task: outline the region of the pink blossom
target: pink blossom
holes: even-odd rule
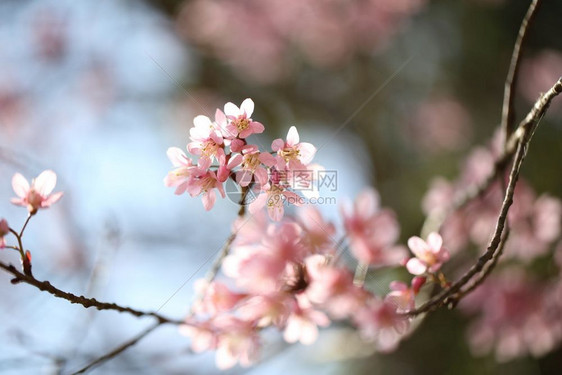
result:
[[[284,325],[290,312],[289,300],[290,296],[285,293],[275,293],[268,295],[258,295],[251,297],[244,302],[237,311],[240,315],[241,318],[247,321],[256,321],[258,327],[264,327],[272,325],[279,326]]]
[[[312,161],[316,152],[316,148],[312,144],[300,141],[298,132],[295,126],[291,126],[287,135],[287,140],[277,139],[272,142],[272,150],[277,152],[277,167],[281,170],[287,169],[292,170],[306,170],[306,166]]]
[[[246,145],[240,150],[242,154],[238,154],[231,158],[228,164],[227,168],[231,170],[240,165],[242,169],[236,172],[236,182],[244,187],[249,185],[252,180],[252,177],[255,176],[256,181],[261,186],[265,185],[268,181],[268,174],[266,168],[263,166],[270,167],[275,164],[275,159],[271,154],[264,152],[259,152],[258,146],[252,145]]]
[[[226,126],[226,133],[229,138],[239,137],[240,138],[246,138],[252,134],[258,134],[264,132],[264,126],[260,123],[252,120],[251,116],[254,110],[254,102],[249,98],[244,100],[239,108],[234,104],[230,102],[225,105],[224,112],[230,121]]]
[[[322,253],[334,250],[335,243],[334,236],[336,232],[335,226],[331,223],[325,221],[320,212],[315,206],[307,205],[298,210],[298,220],[304,230],[306,244],[312,253]]]
[[[298,206],[300,201],[298,195],[292,192],[288,191],[282,186],[270,183],[268,183],[261,187],[261,192],[258,196],[249,206],[249,210],[251,214],[254,214],[265,206],[266,207],[270,218],[275,221],[279,221],[283,218],[284,212],[284,206],[285,202],[291,203]]]
[[[222,135],[216,124],[212,123],[208,117],[201,115],[194,118],[194,127],[190,129],[190,138],[192,141],[187,145],[187,149],[191,154],[200,156],[198,163],[199,167],[203,169],[208,169],[214,159],[221,165],[225,164],[225,156]]]
[[[175,194],[179,195],[185,192],[189,183],[197,169],[196,165],[192,165],[192,160],[188,158],[182,150],[176,147],[170,147],[167,151],[167,155],[175,169],[169,172],[164,179],[165,186],[170,187],[176,187]]]
[[[394,246],[399,234],[399,227],[395,217],[394,213],[389,210],[381,210],[379,207],[379,197],[374,189],[368,189],[359,194],[355,202],[351,214],[348,210],[342,209],[342,214],[346,231],[350,241],[350,245],[353,255],[361,262],[372,265],[385,265],[397,263],[403,258],[404,254],[401,248]]]
[[[191,179],[187,183],[186,188],[189,194],[193,197],[202,194],[202,199],[203,205],[206,210],[209,210],[213,207],[216,200],[216,194],[214,189],[218,190],[222,198],[225,198],[225,192],[222,184],[224,179],[221,181],[215,172],[209,170],[205,171],[198,168],[193,174]]]
[[[386,294],[385,301],[395,306],[398,311],[402,312],[412,310],[415,308],[415,297],[418,293],[421,287],[425,283],[426,279],[425,277],[416,276],[413,279],[410,287],[406,284],[402,282],[394,281],[390,284],[391,293]]]
[[[375,342],[379,351],[390,351],[396,348],[400,340],[409,328],[409,320],[402,315],[398,314],[394,305],[388,302],[383,302],[376,300],[371,300],[367,306],[357,311],[353,318],[354,322],[358,327],[363,338],[369,341]]]
[[[188,320],[186,325],[180,325],[180,333],[191,338],[191,349],[196,353],[200,353],[208,350],[212,350],[216,349],[217,343],[217,336],[211,322],[198,322],[196,323],[190,320]]]
[[[215,281],[209,284],[204,280],[198,280],[195,285],[196,290],[203,295],[202,300],[197,302],[193,305],[193,310],[198,313],[204,313],[212,315],[216,315],[218,313],[228,311],[238,304],[245,296],[245,294],[232,292],[225,284]]]
[[[406,265],[409,272],[415,275],[421,275],[427,271],[431,272],[435,272],[440,269],[441,265],[445,262],[449,260],[449,251],[442,247],[443,242],[441,236],[437,233],[433,232],[428,235],[427,242],[417,236],[411,237],[408,241],[408,245],[415,257],[409,259]]]
[[[257,331],[253,323],[238,319],[231,316],[225,316],[214,319],[214,324],[221,331],[218,336],[216,360],[217,367],[220,369],[227,369],[233,367],[238,361],[243,368],[252,365],[257,359],[260,347],[260,339]]]
[[[305,261],[306,267],[309,279],[309,285],[305,292],[306,297],[314,304],[320,306],[330,313],[330,315],[337,319],[342,319],[348,317],[364,303],[366,295],[365,291],[353,284],[353,277],[351,273],[348,269],[342,268],[327,264],[327,257],[320,255],[309,256]]]
[[[63,193],[59,192],[50,195],[56,184],[57,178],[56,174],[50,170],[45,170],[37,178],[32,180],[31,185],[28,182],[21,174],[17,173],[12,177],[12,186],[18,198],[12,198],[11,202],[16,205],[26,207],[31,215],[34,215],[38,209],[47,208],[58,201],[62,197]]]
[[[330,324],[330,320],[323,312],[313,309],[312,306],[308,300],[304,295],[296,295],[296,309],[287,319],[286,326],[283,335],[284,339],[289,343],[294,343],[298,341],[305,345],[309,345],[315,342],[318,336],[318,327],[325,327]]]
[[[0,222],[0,249],[3,249],[6,245],[5,239],[4,236],[6,236],[9,232],[9,227],[7,222],[5,219],[1,219]]]

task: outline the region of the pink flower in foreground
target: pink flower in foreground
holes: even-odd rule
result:
[[[245,296],[244,294],[232,292],[226,285],[220,282],[216,281],[209,283],[202,279],[195,282],[195,289],[204,296],[202,299],[194,304],[193,310],[198,313],[206,313],[211,315],[215,315],[218,313],[228,311],[238,304]]]
[[[442,247],[442,237],[437,233],[433,232],[428,235],[427,242],[417,236],[411,237],[408,241],[408,245],[415,257],[409,259],[406,265],[409,272],[414,275],[421,275],[427,271],[432,272],[436,272],[444,262],[448,261],[450,256],[448,250]]]
[[[244,100],[239,108],[234,104],[230,102],[225,105],[224,112],[230,121],[226,126],[225,133],[227,138],[233,138],[237,137],[241,138],[245,138],[253,134],[258,134],[264,132],[264,126],[260,123],[252,120],[251,116],[254,110],[254,102],[249,98]]]
[[[275,163],[275,157],[265,151],[260,153],[258,147],[254,145],[247,145],[241,148],[241,154],[236,155],[232,158],[230,160],[227,167],[229,170],[233,169],[237,166],[241,165],[241,170],[236,173],[236,182],[244,187],[250,185],[253,175],[261,187],[268,182],[268,174],[266,168],[263,166],[272,167]]]
[[[408,285],[402,282],[395,281],[391,282],[390,286],[391,292],[385,296],[385,301],[395,306],[398,311],[407,311],[415,309],[415,297],[418,293],[420,289],[426,281],[426,277],[417,276],[412,279],[411,286],[412,287],[408,287]]]
[[[224,316],[214,320],[215,326],[222,331],[218,336],[216,362],[218,369],[227,369],[233,367],[238,361],[243,368],[252,365],[257,359],[260,347],[260,339],[257,331],[252,322],[244,321],[231,316]]]
[[[167,151],[167,155],[175,169],[169,172],[164,179],[165,186],[170,187],[176,187],[175,194],[179,195],[185,192],[189,182],[192,178],[194,173],[197,171],[197,167],[192,164],[192,160],[188,158],[182,150],[176,147],[170,147]]]
[[[369,189],[359,194],[355,202],[351,214],[348,210],[342,209],[342,214],[346,231],[350,241],[350,245],[353,255],[361,262],[372,265],[386,265],[399,263],[404,257],[403,251],[398,247],[394,246],[399,234],[399,227],[393,212],[389,210],[381,210],[379,206],[379,197],[377,193],[374,189]]]
[[[213,160],[217,160],[221,166],[225,163],[225,155],[223,147],[223,139],[221,133],[207,116],[199,115],[193,121],[195,126],[190,129],[190,138],[192,141],[186,147],[191,154],[200,156],[198,163],[199,167],[206,170],[211,164]]]
[[[354,317],[354,322],[358,327],[364,339],[375,342],[379,351],[390,351],[396,348],[400,340],[409,328],[409,319],[397,313],[395,306],[387,302],[381,302],[377,300],[372,300],[368,306],[359,310]]]
[[[311,304],[304,295],[296,295],[297,307],[293,313],[288,317],[283,335],[284,339],[289,343],[294,343],[298,341],[305,345],[310,345],[315,342],[318,336],[318,327],[327,327],[330,323],[329,318],[322,312],[313,309]]]
[[[12,177],[12,186],[18,198],[12,198],[11,202],[16,205],[26,207],[31,215],[34,215],[38,209],[47,208],[58,201],[62,197],[63,193],[59,192],[52,194],[51,193],[56,184],[57,178],[56,174],[51,170],[45,170],[37,178],[32,180],[31,185],[28,182],[21,174],[17,173]]]
[[[306,170],[306,165],[312,161],[317,150],[312,144],[300,141],[298,132],[295,126],[292,126],[289,130],[287,136],[287,140],[277,139],[272,142],[272,150],[277,152],[277,167],[281,170],[287,169],[292,170]]]
[[[202,200],[204,208],[208,211],[213,207],[216,200],[216,194],[214,189],[218,190],[222,198],[225,198],[225,192],[222,183],[225,181],[219,178],[215,172],[209,170],[205,171],[199,169],[194,173],[193,178],[188,181],[186,187],[187,190],[192,197],[202,194]]]
[[[9,233],[9,227],[7,222],[5,219],[1,219],[3,220],[0,220],[0,249],[3,249],[6,245],[6,243],[4,237],[6,235]]]
[[[284,212],[284,205],[285,201],[293,204],[297,206],[299,205],[299,196],[292,192],[286,190],[282,187],[278,185],[268,183],[262,187],[262,192],[249,206],[249,210],[251,214],[254,214],[265,206],[266,206],[270,218],[275,221],[279,221],[283,218]]]

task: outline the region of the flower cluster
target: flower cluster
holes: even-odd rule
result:
[[[196,288],[202,298],[197,300],[181,331],[191,338],[192,348],[196,352],[216,350],[216,363],[219,368],[229,368],[238,363],[245,367],[257,360],[260,347],[260,331],[271,326],[278,329],[288,343],[312,344],[318,338],[319,328],[328,326],[333,320],[346,320],[356,327],[362,338],[373,343],[381,351],[393,350],[410,327],[410,320],[405,313],[415,307],[415,298],[426,281],[438,267],[429,261],[425,252],[415,254],[430,265],[422,275],[414,276],[410,285],[397,281],[391,283],[387,296],[377,295],[355,280],[352,272],[342,262],[336,240],[337,230],[333,224],[326,221],[314,206],[299,207],[296,218],[286,215],[280,223],[269,222],[263,210],[247,218],[240,218],[235,222],[233,230],[237,235],[230,253],[223,261],[221,268],[227,280],[197,281]],[[370,267],[397,266],[404,263],[405,250],[395,244],[399,229],[392,211],[378,208],[378,194],[372,189],[360,194],[352,210],[342,210],[351,252],[359,262],[366,262]],[[437,247],[441,240],[439,234],[431,234],[429,242],[432,250],[442,255],[447,251]],[[444,256],[436,257],[445,262]]]
[[[197,161],[193,160],[177,147],[171,147],[167,153],[175,169],[167,174],[164,180],[166,186],[175,187],[176,194],[188,193],[192,196],[201,195],[205,209],[210,211],[216,200],[216,190],[224,199],[225,193],[223,185],[229,177],[242,188],[251,188],[252,194],[258,195],[249,207],[251,213],[255,213],[265,206],[271,219],[279,222],[284,214],[284,206],[287,201],[298,203],[297,194],[293,191],[300,186],[311,187],[313,174],[308,172],[314,167],[310,164],[316,152],[316,148],[312,144],[300,141],[298,131],[294,126],[290,128],[286,140],[277,139],[272,142],[271,151],[260,151],[258,145],[247,143],[249,135],[262,133],[265,126],[251,118],[254,108],[254,102],[250,99],[245,99],[239,108],[234,103],[227,103],[224,107],[224,112],[217,108],[214,121],[203,115],[194,118],[194,127],[190,129],[190,142],[187,146],[187,150],[191,156],[197,157]]]

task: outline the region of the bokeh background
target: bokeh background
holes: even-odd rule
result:
[[[264,144],[284,135],[292,124],[298,127],[302,138],[318,146],[317,162],[338,173],[337,205],[323,205],[321,211],[338,223],[338,206],[369,184],[379,189],[384,205],[393,208],[400,218],[403,240],[420,232],[424,216],[421,202],[435,176],[455,179],[472,147],[488,144],[500,121],[503,87],[513,44],[529,1],[501,0],[299,0],[25,1],[3,0],[0,5],[0,215],[16,228],[25,220],[25,210],[9,205],[11,176],[18,171],[30,179],[44,169],[54,169],[59,177],[57,189],[66,191],[62,202],[32,219],[24,243],[32,252],[35,275],[72,292],[179,317],[185,314],[193,295],[193,281],[202,275],[229,232],[237,205],[224,199],[210,212],[205,212],[199,199],[173,195],[161,182],[170,167],[165,151],[169,146],[185,147],[194,115],[209,115],[229,101],[239,104],[249,96],[257,103],[254,118],[267,126],[259,141]],[[558,374],[562,368],[562,352],[558,345],[542,356],[522,355],[499,361],[492,351],[477,356],[467,337],[468,317],[459,311],[439,311],[426,318],[419,327],[393,354],[378,355],[371,348],[353,344],[353,337],[343,324],[326,330],[315,345],[286,347],[274,332],[268,333],[263,362],[250,369],[235,368],[226,374],[280,374]],[[10,286],[8,274],[0,274],[0,372],[8,374],[67,374],[140,332],[150,321],[109,312],[86,311],[24,285]],[[540,92],[549,88],[562,73],[562,2],[545,1],[529,36],[516,97],[517,120],[522,119]],[[188,341],[173,327],[164,327],[93,373],[106,374],[216,374],[212,354],[191,354]],[[561,198],[562,105],[555,102],[535,136],[523,173],[535,192]],[[2,250],[0,260],[17,263],[17,255]]]

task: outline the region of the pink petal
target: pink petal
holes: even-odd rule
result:
[[[443,242],[442,237],[438,234],[439,233],[433,232],[429,234],[427,239],[427,243],[433,252],[436,253],[441,249]]]
[[[408,241],[408,246],[414,254],[414,255],[418,257],[422,257],[426,254],[427,250],[427,245],[425,241],[424,241],[420,238],[416,236],[412,236]]]
[[[265,129],[264,125],[259,122],[254,122],[251,122],[249,126],[249,129],[251,129],[252,133],[257,134],[263,133]]]
[[[213,125],[211,120],[206,116],[202,115],[199,115],[194,118],[193,122],[196,128],[200,128],[205,131],[210,131]]]
[[[215,120],[219,126],[220,126],[223,130],[225,125],[226,127],[227,119],[224,113],[219,109],[217,109],[215,113]]]
[[[167,155],[173,166],[177,167],[182,166],[189,165],[190,161],[185,154],[180,148],[176,147],[170,147],[167,151]]]
[[[213,207],[216,200],[216,195],[214,191],[215,190],[210,190],[202,195],[202,202],[205,209],[205,210],[209,211]]]
[[[241,152],[245,144],[245,142],[241,140],[237,139],[233,139],[230,145],[230,148],[232,152]]]
[[[250,171],[244,170],[242,170],[236,173],[236,181],[240,186],[245,187],[249,185],[252,179],[253,175]]]
[[[305,164],[309,164],[315,156],[316,150],[317,152],[316,147],[309,143],[304,142],[299,144],[298,148],[300,153],[300,158],[301,162]]]
[[[56,184],[57,178],[56,173],[51,170],[46,170],[41,173],[35,180],[34,187],[38,193],[44,197],[50,194],[54,188]]]
[[[288,132],[287,137],[287,143],[289,146],[293,146],[299,143],[299,135],[297,130],[295,126],[291,126],[291,127]]]
[[[234,104],[230,102],[229,102],[227,103],[226,103],[224,108],[224,112],[227,116],[231,116],[236,117],[240,114],[240,109]]]
[[[258,156],[258,160],[264,164],[265,165],[269,167],[273,166],[276,162],[276,158],[272,155],[268,153],[264,152]]]
[[[254,173],[254,174],[257,180],[261,186],[265,185],[268,181],[268,175],[266,170],[262,167],[257,167]]]
[[[248,118],[251,117],[252,114],[254,110],[254,103],[251,98],[246,98],[242,103],[240,107],[241,111],[243,111]]]
[[[258,213],[265,205],[267,200],[267,194],[262,193],[251,203],[249,204],[248,209],[249,207],[249,212],[253,215]]]
[[[373,188],[362,191],[357,197],[355,204],[355,208],[358,214],[361,218],[366,219],[370,218],[379,208],[380,203],[380,199],[378,194]]]
[[[230,159],[227,166],[228,169],[232,169],[241,164],[243,160],[243,156],[239,154],[236,155]]]
[[[411,274],[415,275],[419,275],[424,273],[427,269],[427,268],[426,264],[422,262],[417,258],[412,258],[407,262],[406,267]]]
[[[398,281],[394,281],[390,283],[390,289],[394,291],[404,291],[408,289],[408,285],[403,282]]]
[[[55,203],[63,196],[63,192],[58,192],[49,196],[46,200],[42,202],[41,207],[45,208]]]
[[[271,147],[273,151],[277,151],[283,149],[285,144],[285,143],[282,139],[278,138],[280,139],[276,139],[272,142],[272,146]]]
[[[30,188],[28,181],[19,173],[15,173],[12,179],[12,185],[13,189],[17,196],[21,198],[25,198]]]

